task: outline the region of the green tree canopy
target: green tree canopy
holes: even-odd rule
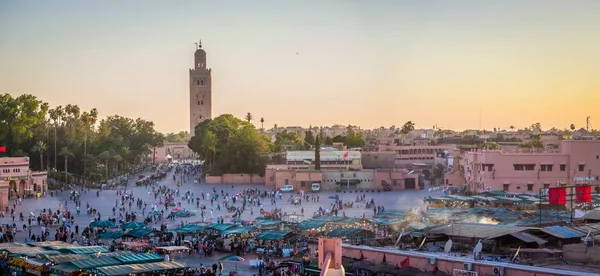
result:
[[[151,147],[159,147],[165,142],[164,136],[156,131],[152,122],[141,119],[133,119],[115,115],[98,121],[98,112],[95,108],[85,112],[76,105],[70,104],[50,109],[48,104],[43,102],[31,95],[23,95],[15,98],[8,94],[2,94],[0,98],[0,143],[7,146],[9,156],[16,156],[29,155],[32,168],[39,170],[54,169],[64,172],[67,167],[69,174],[80,180],[86,178],[94,181],[117,175],[131,166],[142,163]],[[99,158],[104,151],[112,153],[111,158],[107,160],[112,169],[104,170],[105,160]],[[60,178],[65,174],[57,174]]]
[[[242,120],[230,114],[225,114],[213,119],[204,121],[200,123],[196,126],[195,133],[188,145],[199,157],[207,162],[211,170],[211,174],[216,175],[227,173],[246,173],[263,175],[271,145],[270,138],[259,132],[250,122]]]
[[[165,141],[171,143],[178,143],[187,142],[189,135],[190,134],[186,131],[181,131],[177,133],[169,133],[165,135]]]

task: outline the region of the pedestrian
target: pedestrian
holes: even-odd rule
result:
[[[219,266],[219,274],[221,274],[223,270],[223,263],[222,262],[218,262]]]

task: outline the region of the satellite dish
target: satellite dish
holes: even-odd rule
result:
[[[481,240],[479,240],[474,249],[474,259],[479,259],[480,254],[482,250],[482,245]]]
[[[449,253],[451,251],[453,243],[451,239],[449,239],[446,243],[444,248],[444,252],[447,253]]]

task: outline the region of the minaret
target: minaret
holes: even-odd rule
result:
[[[196,50],[194,54],[194,68],[189,70],[190,90],[190,135],[194,136],[196,125],[201,122],[212,118],[212,90],[211,69],[207,67],[206,53],[202,48],[201,40],[200,42],[196,44]]]

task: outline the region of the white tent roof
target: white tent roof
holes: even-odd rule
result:
[[[172,156],[169,154],[168,154],[164,157],[167,159],[172,159]]]

